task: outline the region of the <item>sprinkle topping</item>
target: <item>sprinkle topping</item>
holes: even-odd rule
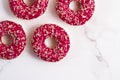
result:
[[[68,34],[65,32],[65,30],[54,24],[47,24],[43,25],[39,27],[35,30],[32,42],[33,49],[36,55],[40,58],[46,61],[53,62],[59,61],[59,60],[63,59],[66,55],[70,47],[70,42]],[[56,47],[54,49],[50,48],[48,48],[45,44],[45,40],[50,37],[51,37],[55,39],[57,43]]]
[[[75,1],[79,2],[80,4],[80,9],[77,11],[71,10],[69,7],[70,4],[73,0],[57,0],[56,5],[56,10],[59,17],[65,22],[71,25],[75,25],[73,26],[78,25],[82,25],[86,23],[86,21],[88,21],[92,16],[94,11],[95,5],[95,4],[94,0],[74,0]]]
[[[19,18],[25,19],[28,20],[39,17],[41,15],[44,13],[48,4],[48,0],[34,0],[33,4],[32,4],[29,6],[26,5],[23,0],[9,0],[9,4],[11,9],[15,15]]]
[[[0,58],[8,59],[12,59],[15,58],[20,55],[22,51],[23,51],[26,44],[26,36],[24,31],[21,26],[21,25],[15,23],[10,21],[2,21],[4,22],[0,22]],[[7,35],[6,34],[11,36],[13,41],[12,41],[11,45],[8,45],[8,46],[3,43],[1,39],[3,35]]]

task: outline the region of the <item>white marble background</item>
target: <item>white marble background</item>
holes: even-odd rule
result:
[[[73,27],[65,23],[61,20],[58,17],[55,11],[55,0],[49,0],[49,4],[45,14],[38,18],[33,20],[28,21],[19,19],[14,16],[10,10],[8,3],[8,0],[0,0],[0,21],[9,20],[13,21],[22,25],[26,33],[27,37],[27,45],[25,49],[21,55],[17,58],[13,60],[9,61],[7,61],[0,59],[0,80],[120,80],[120,50],[120,0],[95,0],[96,4],[96,9],[94,15],[89,22],[88,22],[84,25],[83,26]],[[62,27],[66,30],[70,37],[71,42],[71,46],[70,50],[65,58],[59,62],[55,63],[49,63],[41,60],[36,57],[33,53],[30,43],[31,36],[35,28],[36,28],[40,25],[47,23],[53,23],[58,25]]]

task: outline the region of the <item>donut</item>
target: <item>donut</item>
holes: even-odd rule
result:
[[[29,6],[25,4],[24,0],[9,0],[9,4],[12,11],[18,18],[20,18],[28,20],[33,19],[38,17],[44,13],[48,4],[48,0],[34,0],[34,2]]]
[[[26,44],[26,36],[24,31],[21,26],[21,25],[15,23],[10,21],[4,21],[0,22],[0,58],[9,60],[12,59],[13,59],[20,55],[22,51],[23,51]],[[12,43],[9,45],[4,44],[2,41],[2,36],[5,36],[8,35],[12,38]]]
[[[57,0],[56,5],[56,11],[59,17],[65,22],[71,25],[77,26],[85,24],[87,20],[88,21],[92,16],[94,11],[95,5],[95,4],[94,0]],[[79,8],[80,6],[80,9],[76,11],[75,10],[71,10],[69,7],[69,6],[72,1],[75,1],[79,3],[80,4]]]
[[[55,62],[59,61],[65,57],[70,47],[70,42],[68,34],[67,34],[63,28],[61,28],[58,26],[54,24],[46,24],[44,25],[43,25],[37,28],[34,33],[32,43],[34,53],[41,59],[49,62]],[[57,44],[56,44],[55,48],[50,48],[45,45],[45,40],[48,38],[54,38]]]

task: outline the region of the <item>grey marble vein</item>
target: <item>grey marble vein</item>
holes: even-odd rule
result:
[[[96,62],[94,59],[92,67],[93,69],[92,70],[92,74],[95,76],[96,80],[104,80],[100,77],[102,77],[104,73],[105,74],[107,75],[106,76],[110,75],[109,64],[105,59],[102,54],[99,48],[98,49],[97,39],[93,39],[88,36],[88,32],[85,26],[84,30],[85,28],[85,34],[87,38],[88,39],[92,42],[94,43],[95,48],[97,52],[95,55],[96,59]],[[110,80],[112,79],[107,79]],[[106,71],[106,73],[104,72]]]

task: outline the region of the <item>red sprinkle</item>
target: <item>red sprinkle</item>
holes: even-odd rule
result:
[[[40,58],[46,61],[53,62],[59,61],[59,60],[63,59],[66,55],[70,47],[70,42],[68,34],[67,34],[63,28],[61,28],[58,26],[54,24],[47,24],[43,25],[39,27],[35,30],[32,42],[33,49],[36,55]],[[57,44],[55,48],[54,49],[50,48],[48,48],[45,44],[45,40],[50,37],[53,38],[56,40]]]
[[[61,19],[67,23],[73,25],[82,25],[86,23],[86,21],[88,21],[91,17],[93,14],[95,6],[95,4],[94,0],[75,0],[73,1],[78,1],[76,2],[80,3],[80,9],[77,11],[71,10],[69,7],[70,4],[73,0],[57,0],[56,5],[57,3],[56,8],[57,13]]]
[[[22,51],[23,51],[26,44],[26,37],[25,33],[22,28],[21,25],[15,23],[10,21],[2,21],[4,22],[0,22],[0,58],[9,59],[7,60],[15,58],[20,55]],[[10,45],[6,45],[2,42],[1,38],[3,38],[1,37],[5,35],[8,35],[12,37],[12,43]]]
[[[34,0],[34,2],[31,6],[27,6],[24,2],[23,0],[9,0],[9,4],[11,9],[15,15],[19,18],[25,19],[28,20],[39,17],[41,15],[44,13],[48,4],[48,0]]]

